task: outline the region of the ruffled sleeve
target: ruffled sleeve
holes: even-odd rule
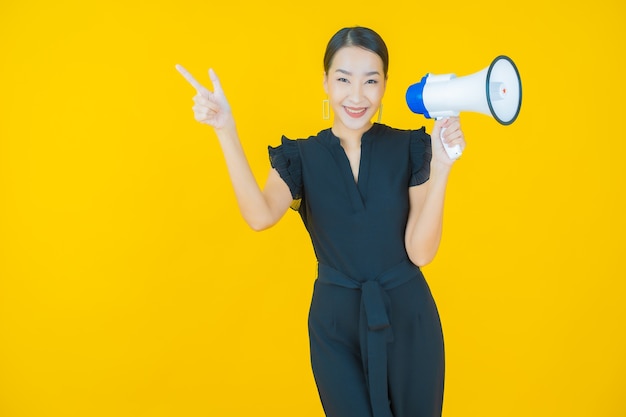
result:
[[[409,186],[416,186],[424,183],[429,179],[430,171],[430,164],[432,156],[431,139],[430,135],[425,132],[425,128],[423,127],[418,130],[411,131],[410,142],[410,156],[412,173]]]
[[[297,141],[289,139],[283,136],[281,140],[281,145],[274,147],[268,146],[269,157],[271,166],[276,169],[280,176],[289,187],[293,200],[291,208],[295,210],[299,209],[300,204],[302,197],[303,184],[302,179],[302,169],[301,158]]]

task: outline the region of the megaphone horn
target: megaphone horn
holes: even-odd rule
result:
[[[520,113],[522,96],[521,81],[518,70],[514,63],[509,57],[502,55],[495,58],[487,68],[470,75],[456,78],[455,74],[434,75],[429,73],[425,75],[420,82],[412,85],[408,89],[406,95],[406,102],[411,111],[423,115],[428,118],[443,118],[457,115],[462,111],[471,111],[490,115],[503,125],[508,125],[514,122]],[[460,155],[460,148],[454,151],[446,148],[450,157],[456,160]]]

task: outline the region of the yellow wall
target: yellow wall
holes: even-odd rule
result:
[[[513,57],[523,78],[523,108],[517,123],[505,128],[483,114],[462,115],[469,147],[452,175],[447,203],[445,239],[436,261],[424,269],[442,313],[447,354],[446,416],[626,416],[626,320],[624,111],[625,37],[626,5],[616,0],[577,3],[474,1],[421,2],[373,1],[350,2],[248,1],[32,1],[2,0],[0,7],[0,415],[4,417],[93,416],[323,416],[309,367],[306,316],[316,267],[310,244],[296,213],[290,212],[280,225],[260,235],[248,230],[239,216],[213,131],[192,121],[192,89],[173,68],[179,62],[208,84],[207,67],[214,66],[230,99],[253,168],[263,182],[268,171],[266,144],[278,144],[280,135],[307,136],[327,126],[321,118],[323,48],[329,37],[342,26],[368,25],[380,32],[390,47],[391,65],[383,122],[402,128],[433,124],[408,110],[403,97],[406,87],[428,72],[466,75],[482,69],[499,53]]]

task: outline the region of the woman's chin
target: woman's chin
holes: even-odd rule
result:
[[[371,126],[372,122],[371,123],[372,116],[365,112],[358,117],[354,117],[354,115],[350,115],[344,114],[339,118],[344,126],[349,129],[354,130],[361,130],[367,128]]]

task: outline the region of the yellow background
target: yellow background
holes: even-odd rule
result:
[[[507,54],[516,62],[523,80],[523,107],[517,122],[506,128],[485,115],[463,114],[468,150],[455,168],[449,187],[444,241],[436,261],[424,269],[443,319],[447,358],[444,416],[626,416],[625,162],[625,5],[617,0],[580,3],[473,1],[422,2],[372,1],[351,2],[247,1],[28,1],[2,0],[0,7],[0,417],[95,416],[323,416],[309,367],[306,317],[316,268],[311,246],[297,214],[291,211],[277,227],[260,234],[250,231],[239,217],[218,145],[210,128],[195,123],[191,111],[193,90],[173,68],[179,62],[210,87],[206,70],[215,67],[230,100],[253,169],[262,183],[269,169],[266,146],[279,144],[280,135],[307,137],[328,125],[321,118],[323,50],[330,36],[342,26],[370,25],[385,38],[392,56],[383,122],[401,128],[432,126],[432,122],[410,112],[404,101],[405,88],[428,72],[467,75],[486,67],[496,55]]]

